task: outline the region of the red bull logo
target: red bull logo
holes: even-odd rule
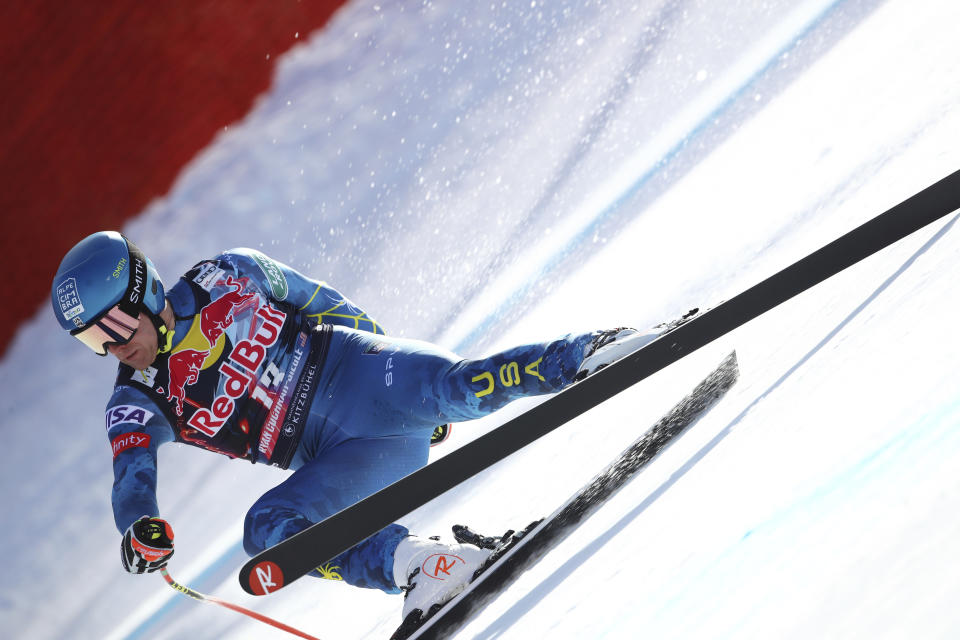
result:
[[[255,315],[264,321],[251,339],[239,341],[232,349],[227,359],[219,367],[223,389],[213,400],[209,408],[200,408],[189,418],[188,425],[209,437],[213,437],[234,412],[237,400],[256,387],[257,371],[265,358],[267,349],[276,343],[286,317],[285,313],[265,305],[258,309]]]
[[[243,293],[243,283],[228,276],[225,283],[233,289],[207,304],[200,312],[200,325],[202,334],[206,337],[211,348],[215,345],[217,340],[232,323],[234,310],[248,301],[256,297],[256,292]]]
[[[259,300],[257,292],[245,292],[241,281],[228,276],[224,282],[231,290],[204,306],[197,315],[189,335],[201,334],[188,347],[172,352],[167,363],[169,375],[167,400],[175,403],[174,410],[178,416],[182,416],[188,386],[195,384],[208,361],[221,361],[222,344],[216,347],[227,328],[233,324],[235,315],[246,306],[255,306]],[[255,313],[253,321],[260,320],[260,325],[253,336],[236,343],[227,358],[219,367],[224,392],[217,395],[208,408],[199,408],[187,423],[210,438],[214,435],[235,410],[235,401],[256,386],[256,373],[266,356],[267,349],[276,343],[287,314],[263,304]]]

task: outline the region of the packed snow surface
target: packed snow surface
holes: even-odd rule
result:
[[[229,127],[184,170],[176,186],[124,229],[152,258],[169,283],[199,259],[234,246],[253,246],[340,289],[395,334],[432,340],[468,356],[572,331],[625,325],[646,326],[731,297],[960,167],[959,3],[861,0],[741,2],[679,1],[376,2],[357,0],[280,61],[274,85],[245,120]],[[493,535],[550,512],[691,389],[730,350],[737,349],[743,374],[729,395],[610,502],[463,630],[463,638],[948,638],[960,629],[960,408],[958,314],[960,234],[953,214],[795,298],[625,392],[403,520],[421,535],[445,534],[456,521]],[[112,359],[96,359],[59,330],[47,307],[22,329],[0,368],[5,456],[2,479],[4,573],[0,602],[4,638],[292,638],[226,609],[202,605],[170,590],[159,577],[123,574],[109,501],[112,472],[101,416],[116,369]],[[307,578],[268,598],[246,596],[234,577],[245,557],[239,545],[245,509],[285,473],[170,444],[160,454],[159,505],[177,533],[172,576],[194,588],[263,612],[321,638],[386,638],[401,619],[399,597]],[[530,406],[521,403],[485,420],[456,426],[439,457]]]

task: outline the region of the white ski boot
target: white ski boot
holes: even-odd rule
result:
[[[492,550],[471,544],[446,544],[434,539],[426,539],[415,536],[409,536],[401,540],[394,554],[394,578],[398,586],[405,591],[404,603],[402,615],[405,621],[412,612],[419,610],[421,616],[431,616],[431,608],[440,606],[460,593],[472,580],[475,573],[491,555]]]
[[[689,311],[680,318],[669,322],[660,324],[653,328],[643,332],[630,328],[619,328],[601,332],[594,339],[587,347],[584,359],[575,378],[579,381],[625,356],[639,349],[662,335],[677,328],[699,314],[699,310],[695,308]]]
[[[641,348],[661,335],[659,329],[653,329],[643,332],[630,328],[619,328],[601,332],[587,347],[584,359],[575,377],[577,381],[581,380],[621,358]]]

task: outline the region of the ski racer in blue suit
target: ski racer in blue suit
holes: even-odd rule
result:
[[[426,465],[432,436],[439,425],[481,418],[519,397],[557,392],[627,350],[632,350],[656,336],[624,330],[568,335],[551,341],[524,345],[479,359],[466,359],[423,341],[390,337],[374,319],[327,284],[311,279],[253,249],[235,249],[197,263],[166,292],[153,265],[131,241],[116,232],[101,232],[84,239],[66,255],[53,282],[52,305],[62,326],[100,355],[113,354],[120,362],[116,382],[106,408],[106,428],[113,455],[114,479],[112,501],[116,526],[123,535],[121,560],[128,571],[140,573],[164,566],[173,553],[173,529],[160,515],[156,497],[158,447],[171,441],[196,446],[229,457],[291,470],[290,476],[255,502],[246,515],[242,545],[254,555]],[[393,524],[316,571],[318,576],[395,593],[425,579],[408,575],[423,557],[436,555],[436,543],[413,537],[405,527]],[[417,608],[451,597],[448,584],[418,590]],[[449,545],[440,551],[476,567],[486,554]]]

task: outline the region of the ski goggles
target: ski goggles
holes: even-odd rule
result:
[[[71,334],[99,355],[106,356],[108,352],[107,347],[112,344],[122,345],[130,341],[137,330],[139,325],[139,312],[131,313],[121,302],[96,318],[83,328],[72,330]]]
[[[130,341],[138,329],[141,303],[147,280],[147,264],[145,256],[135,245],[127,241],[127,247],[130,260],[130,268],[126,290],[119,302],[91,320],[84,327],[73,330],[69,333],[102,357],[108,355],[107,347],[112,344],[122,345]]]

